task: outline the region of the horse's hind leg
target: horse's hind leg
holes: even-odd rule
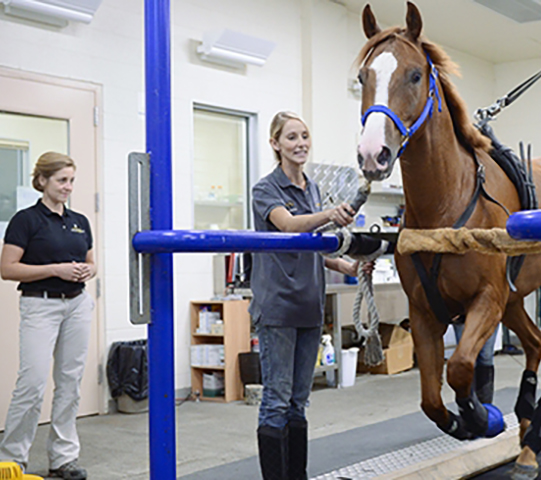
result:
[[[537,372],[541,357],[541,333],[525,311],[522,299],[507,305],[502,321],[509,328],[516,333],[524,349],[526,357],[526,363],[521,382],[519,393],[515,407],[515,411],[520,423],[520,437],[523,438],[524,433],[531,421],[534,413],[537,381]]]
[[[515,412],[520,422],[520,434],[522,449],[515,465],[519,474],[524,467],[532,470],[532,476],[536,475],[538,467],[536,455],[541,449],[541,438],[539,434],[541,427],[541,402],[535,406],[537,379],[537,371],[540,360],[541,350],[541,333],[525,311],[522,299],[508,305],[503,318],[504,324],[516,333],[520,340],[526,355],[526,363],[515,408]]]

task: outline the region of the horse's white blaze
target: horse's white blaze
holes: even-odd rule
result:
[[[376,158],[385,142],[385,125],[386,115],[380,112],[376,112],[369,115],[366,121],[360,138],[359,153],[366,159],[372,157],[372,159]],[[380,105],[388,106],[389,94],[389,87],[392,76],[397,67],[398,63],[394,55],[390,52],[382,52],[371,64],[370,69],[374,71],[376,80],[375,104]]]

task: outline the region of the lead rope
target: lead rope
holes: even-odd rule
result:
[[[365,338],[364,363],[368,366],[376,366],[381,364],[384,359],[383,349],[379,333],[379,314],[375,303],[373,290],[372,275],[362,270],[363,263],[359,263],[358,272],[357,272],[359,281],[353,308],[353,320],[359,339]],[[368,314],[368,328],[364,326],[361,319],[361,309],[363,297],[366,298]]]

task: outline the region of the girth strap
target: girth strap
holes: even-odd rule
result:
[[[437,281],[441,264],[442,254],[435,254],[430,272],[427,272],[418,252],[411,255],[413,263],[425,292],[426,298],[432,310],[440,322],[447,325],[451,323],[452,319],[446,304],[437,285]],[[509,215],[508,209],[502,204],[487,193],[484,186],[486,180],[485,173],[485,167],[480,164],[474,151],[472,150],[472,156],[477,166],[476,181],[476,186],[472,198],[465,210],[459,218],[453,225],[452,228],[457,229],[463,227],[467,222],[473,213],[479,198],[481,195],[488,200],[498,205]]]

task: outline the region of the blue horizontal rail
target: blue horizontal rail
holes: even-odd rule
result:
[[[338,250],[340,243],[336,235],[330,234],[308,233],[283,233],[244,231],[214,230],[148,230],[136,233],[133,238],[132,243],[135,250],[140,253],[206,252],[284,252],[317,251],[330,253]]]
[[[517,212],[509,216],[506,227],[509,235],[513,238],[519,240],[541,240],[541,210],[526,210],[524,211]]]

